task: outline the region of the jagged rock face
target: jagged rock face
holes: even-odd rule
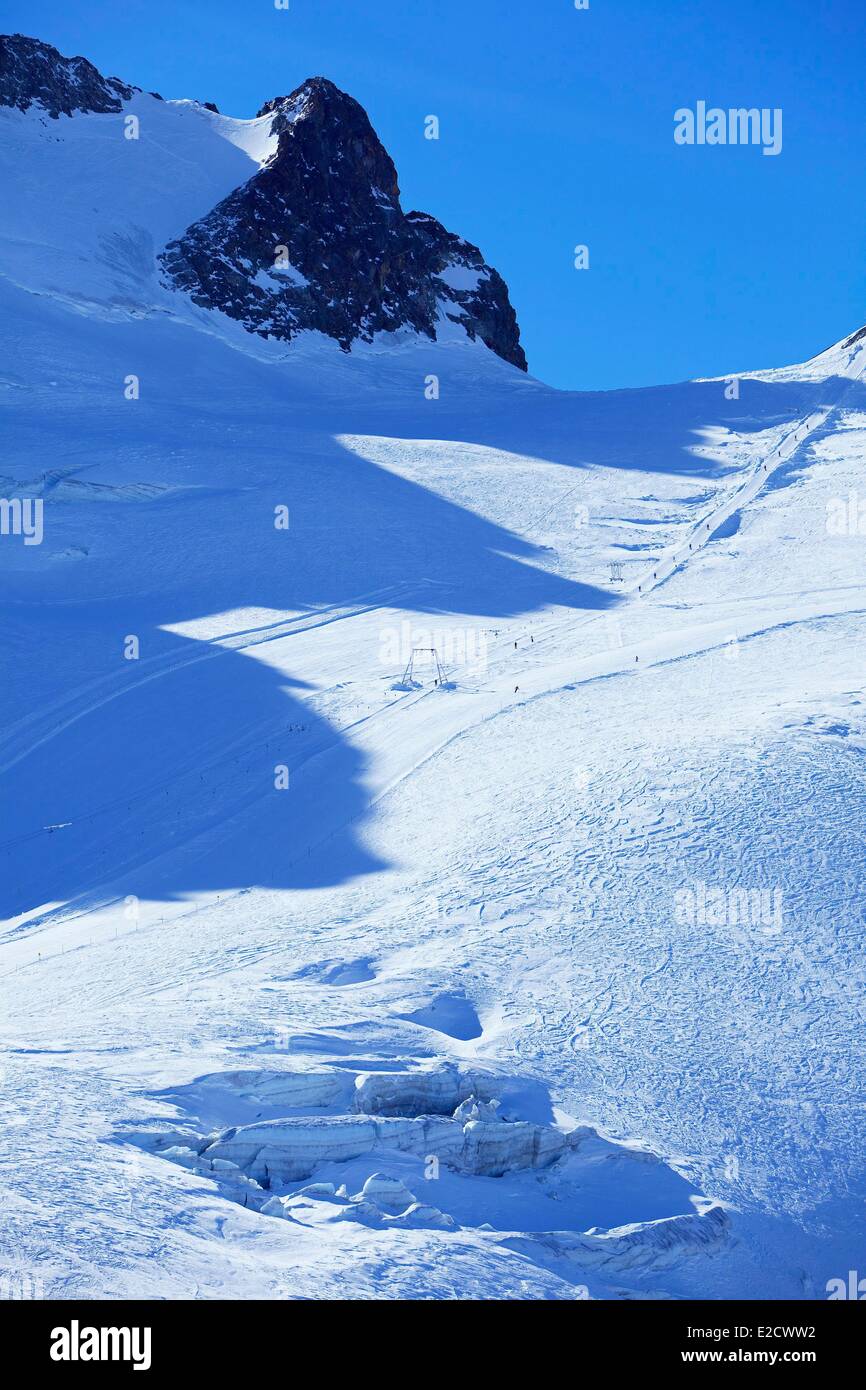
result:
[[[505,283],[474,246],[446,230],[433,216],[402,210],[396,171],[361,105],[324,78],[312,78],[290,95],[268,102],[258,114],[270,118],[278,147],[266,165],[166,248],[160,258],[167,284],[188,293],[197,305],[227,314],[253,333],[288,341],[304,330],[315,330],[334,338],[346,350],[378,333],[408,329],[434,340],[449,320],[516,367],[527,369],[518,327]],[[0,37],[0,104],[26,111],[33,106],[55,119],[77,113],[117,113],[139,89],[102,75],[83,57],[66,58],[49,44],[19,34]]]
[[[435,340],[442,315],[459,325],[506,360],[526,370],[516,319],[504,281],[484,260],[477,248],[450,233],[431,216],[401,210],[396,170],[360,105],[327,80],[315,77],[287,96],[268,103],[258,115],[272,115],[278,147],[266,166],[166,248],[161,259],[169,283],[189,293],[195,304],[224,312],[258,335],[290,340],[303,330],[317,330],[335,339],[348,351],[355,340],[370,341],[375,333],[410,328]]]
[[[137,90],[113,78],[104,78],[92,64],[82,57],[65,58],[52,46],[19,34],[0,37],[0,105],[15,107],[24,112],[34,105],[40,106],[54,119],[77,112],[117,113]]]

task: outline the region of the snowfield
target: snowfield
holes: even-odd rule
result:
[[[556,393],[450,329],[435,343],[400,333],[349,353],[310,333],[289,346],[255,337],[160,284],[154,255],[269,157],[267,121],[236,122],[195,105],[135,96],[143,138],[123,144],[121,113],[59,119],[1,110],[0,398],[5,420],[0,496],[44,503],[43,543],[0,535],[4,672],[0,761],[3,786],[0,1060],[6,1101],[0,1270],[57,1298],[826,1298],[826,1282],[862,1265],[864,1243],[864,612],[866,608],[866,334],[854,334],[805,365],[625,392]]]

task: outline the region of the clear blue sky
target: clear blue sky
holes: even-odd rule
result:
[[[866,139],[866,7],[861,0],[595,0],[582,12],[569,0],[296,0],[283,12],[267,0],[52,0],[3,1],[1,27],[45,38],[66,54],[84,53],[103,71],[168,96],[213,100],[226,113],[245,117],[312,74],[324,74],[362,101],[398,168],[404,207],[426,210],[478,245],[510,285],[532,373],[557,385],[584,388],[646,384],[802,360],[866,322],[864,150]],[[674,110],[702,100],[714,106],[783,108],[783,150],[774,158],[753,147],[679,147],[673,142]],[[590,270],[573,269],[573,247],[580,242],[590,247]],[[439,115],[441,140],[423,139],[423,119]]]

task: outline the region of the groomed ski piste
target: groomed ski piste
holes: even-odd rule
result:
[[[863,1265],[863,897],[866,334],[855,332],[805,365],[625,392],[556,393],[444,326],[437,344],[402,334],[345,352],[310,333],[291,345],[263,340],[159,284],[153,253],[268,157],[260,123],[231,121],[194,105],[133,98],[147,117],[134,150],[117,142],[119,116],[0,114],[4,449],[0,495],[44,500],[43,543],[2,536],[4,684],[0,759],[4,807],[0,1041],[5,1107],[0,1271],[49,1298],[825,1298],[827,1282]]]

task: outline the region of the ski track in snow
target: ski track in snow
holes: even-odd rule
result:
[[[7,1218],[3,1268],[38,1272],[50,1297],[821,1297],[825,1281],[854,1267],[863,1240],[862,1007],[862,629],[866,584],[855,537],[827,540],[823,504],[862,480],[866,347],[833,349],[803,368],[742,376],[743,400],[723,425],[722,381],[644,392],[559,396],[495,363],[480,345],[380,344],[347,360],[314,343],[291,357],[157,289],[143,252],[191,222],[266,157],[262,128],[187,109],[159,111],[152,152],[207,140],[212,174],[190,182],[176,227],[153,224],[141,189],[116,214],[136,227],[126,252],[95,245],[93,226],[68,211],[65,238],[84,268],[74,292],[55,286],[50,257],[29,256],[37,173],[24,177],[6,247],[14,267],[2,289],[22,383],[13,400],[8,496],[34,486],[46,500],[46,547],[3,553],[11,673],[0,765],[15,813],[0,845],[13,908],[2,934],[2,1069],[12,1115],[2,1162]],[[381,654],[383,633],[406,622],[418,630],[484,632],[484,670],[453,668],[447,687],[406,690]],[[681,921],[676,895],[702,888],[779,890],[779,919]],[[291,503],[294,549],[276,555],[250,521],[260,503]],[[38,154],[85,171],[111,126],[77,120],[67,147]],[[116,362],[130,359],[146,385],[133,417],[115,405]],[[594,581],[612,555],[631,557],[617,592]],[[442,374],[443,410],[415,402],[429,370]],[[140,662],[115,656],[125,632],[147,632]],[[564,505],[590,503],[591,525],[567,534]],[[289,768],[289,798],[274,812],[273,765]],[[44,362],[74,363],[58,391]],[[191,358],[203,365],[189,392],[182,377]]]

